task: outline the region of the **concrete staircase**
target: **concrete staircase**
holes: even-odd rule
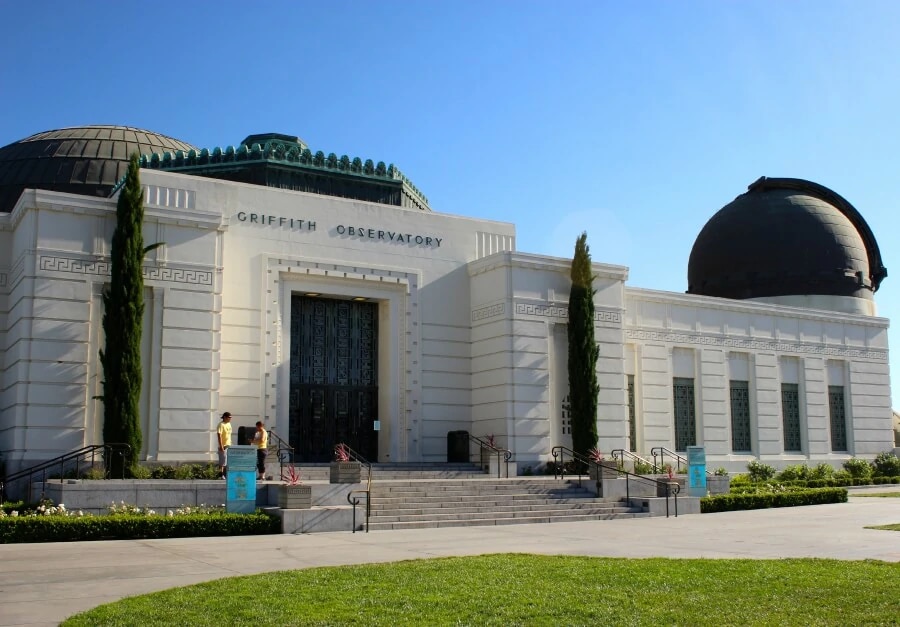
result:
[[[628,506],[623,499],[604,499],[595,497],[587,477],[580,487],[577,481],[543,476],[503,478],[487,475],[479,465],[467,463],[456,464],[440,463],[398,464],[379,463],[373,465],[370,530],[376,530],[498,525],[645,517],[650,515],[644,508]],[[329,480],[329,464],[295,464],[304,482],[323,482]],[[274,463],[268,472],[277,478],[281,469]],[[366,472],[363,468],[362,483],[357,487],[366,487]]]

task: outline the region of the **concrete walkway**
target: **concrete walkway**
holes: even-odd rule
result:
[[[900,562],[900,532],[863,529],[867,526],[900,523],[900,498],[854,498],[847,504],[827,505],[664,518],[374,532],[368,534],[344,532],[298,535],[0,545],[0,625],[53,625],[75,613],[129,596],[226,577],[301,568],[507,552],[623,557],[722,558],[752,558],[812,557],[854,560],[871,559]],[[879,491],[898,491],[894,486]]]

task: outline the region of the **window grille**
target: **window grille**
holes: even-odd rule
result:
[[[831,434],[832,450],[842,452],[847,451],[847,439],[844,386],[829,386],[828,390]]]
[[[687,447],[695,445],[696,440],[694,378],[677,378],[673,379],[674,402],[675,446],[677,451],[685,451]]]
[[[730,390],[731,419],[732,437],[732,451],[737,452],[748,452],[752,450],[749,393],[749,386],[747,381],[730,381]]]
[[[629,445],[629,450],[632,452],[636,452],[636,427],[635,404],[635,388],[634,375],[627,375],[628,404],[629,416],[629,436],[630,440]]]
[[[801,440],[799,406],[799,388],[798,384],[786,383],[782,383],[782,403],[783,425],[784,447],[785,452],[801,452],[802,448]]]

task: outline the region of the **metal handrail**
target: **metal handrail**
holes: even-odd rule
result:
[[[651,448],[651,454],[654,459],[654,467],[659,469],[658,472],[664,471],[665,465],[665,455],[668,454],[677,460],[677,466],[676,471],[682,467],[687,468],[688,466],[688,462],[686,458],[662,446]],[[655,462],[658,454],[660,457],[660,464],[657,466]],[[713,473],[706,469],[706,475],[712,475]]]
[[[496,455],[497,459],[497,477],[501,479],[501,455],[504,463],[508,463],[512,457],[512,451],[508,449],[497,447],[487,440],[480,437],[469,434],[469,440],[479,445],[480,449],[479,453],[481,458],[481,464],[484,465],[484,459],[486,451],[489,456]]]
[[[365,494],[366,498],[366,508],[365,529],[367,534],[369,530],[369,523],[371,512],[371,488],[373,479],[372,464],[361,455],[345,444],[344,447],[352,460],[356,461],[367,468],[367,486],[365,490],[359,489],[350,491],[347,496],[347,500],[353,507],[353,515],[352,532],[356,533],[356,507],[359,502],[358,498],[353,497],[354,494]]]
[[[284,467],[286,463],[290,464],[294,464],[294,448],[276,433],[274,429],[269,429],[269,434],[270,438],[267,450],[274,448],[275,454],[279,462],[280,470],[280,474],[283,478],[284,472]],[[272,446],[273,440],[276,445],[275,447]]]
[[[0,483],[0,501],[5,501],[7,497],[7,486],[17,481],[27,479],[28,491],[26,500],[30,501],[32,496],[32,486],[35,475],[40,474],[42,484],[47,482],[47,473],[58,471],[60,478],[64,476],[67,463],[76,462],[76,475],[81,462],[87,462],[90,456],[90,466],[94,467],[98,451],[102,451],[102,456],[104,460],[108,459],[113,455],[125,456],[131,449],[130,445],[122,443],[101,444],[89,445],[8,475]],[[125,468],[123,463],[121,479],[124,479]]]
[[[626,457],[633,462],[640,462],[652,468],[654,472],[658,472],[661,470],[656,465],[634,453],[634,452],[619,448],[611,451],[611,457],[620,464],[624,464]]]
[[[666,501],[666,517],[669,517],[669,497],[673,495],[675,517],[678,516],[677,496],[680,491],[680,487],[678,483],[660,480],[632,473],[617,467],[614,471],[619,475],[624,475],[626,482],[626,499],[630,506],[630,481],[634,479],[656,485],[658,494],[661,486],[665,489]],[[598,488],[598,494],[602,496],[602,483],[600,479],[601,475],[599,471],[601,463],[578,453],[565,446],[556,446],[551,449],[551,453],[554,457],[555,477],[560,478],[565,478],[565,454],[568,453],[572,459],[581,462],[578,466],[590,469],[591,465],[598,468],[597,478]],[[583,474],[579,472],[579,485]],[[556,461],[558,456],[560,461]]]

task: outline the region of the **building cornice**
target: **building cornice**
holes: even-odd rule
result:
[[[885,328],[889,326],[888,318],[831,311],[818,310],[752,301],[739,300],[631,287],[625,287],[626,304],[629,299],[665,304],[672,304],[695,308],[700,307],[738,313],[769,315],[781,315],[786,317],[823,322],[847,322],[852,324]]]
[[[519,268],[564,273],[568,274],[571,269],[571,259],[514,251],[504,251],[470,262],[467,267],[470,277],[504,267]],[[592,272],[596,278],[615,280],[625,282],[628,277],[628,267],[609,264],[592,263]]]

